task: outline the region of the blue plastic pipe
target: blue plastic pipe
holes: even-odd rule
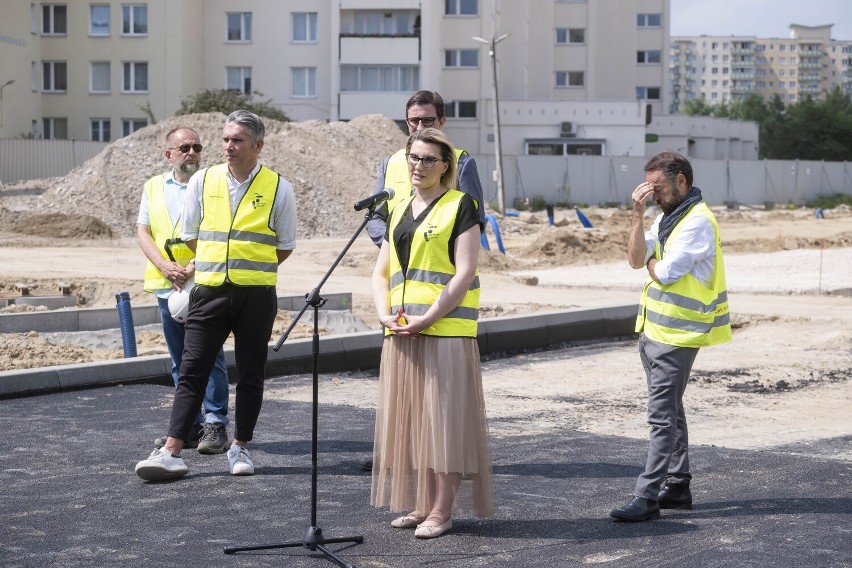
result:
[[[125,358],[137,357],[137,351],[135,333],[129,292],[125,291],[116,294],[117,307],[119,318],[124,354]]]

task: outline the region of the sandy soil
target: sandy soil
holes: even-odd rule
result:
[[[692,443],[742,448],[764,448],[852,435],[852,419],[847,407],[852,397],[852,302],[848,277],[852,272],[852,212],[845,208],[828,212],[825,220],[814,220],[812,211],[717,211],[730,265],[729,285],[735,330],[732,343],[701,350],[687,396]],[[586,211],[596,228],[582,230],[572,211],[557,211],[558,227],[549,227],[543,213],[503,219],[500,224],[507,255],[482,252],[482,318],[536,311],[633,303],[638,300],[641,274],[637,284],[625,276],[623,256],[627,211],[612,209],[591,209]],[[484,363],[486,393],[493,434],[500,436],[564,427],[602,434],[647,437],[644,419],[645,385],[634,339],[620,341],[579,345]],[[1,293],[10,296],[16,282],[25,282],[38,293],[51,293],[59,282],[69,284],[83,306],[115,306],[114,293],[128,289],[135,305],[152,302],[141,289],[143,258],[132,239],[108,237],[55,240],[0,232]],[[87,349],[33,333],[0,335],[0,370],[121,356],[117,351]],[[301,239],[297,251],[281,268],[280,295],[303,295],[317,285],[348,239],[340,238]],[[373,320],[369,284],[375,248],[362,234],[325,285],[322,292],[353,292],[354,312],[368,322]],[[343,374],[323,377],[322,401],[373,408],[376,392],[375,377]],[[165,352],[156,329],[139,335],[140,353]],[[270,389],[266,396],[310,401],[308,385],[284,389]],[[815,264],[805,266],[806,275],[820,275],[820,288],[796,289],[805,276],[793,276],[804,259]],[[282,313],[276,334],[289,324],[289,316]],[[838,450],[833,457],[852,460],[849,451]]]

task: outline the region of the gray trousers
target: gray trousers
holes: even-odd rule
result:
[[[641,334],[639,345],[640,356],[646,374],[648,391],[648,422],[650,426],[650,442],[644,471],[637,479],[634,496],[657,501],[660,488],[667,478],[673,483],[691,480],[688,452],[688,430],[682,399],[699,348],[677,347],[653,341]]]

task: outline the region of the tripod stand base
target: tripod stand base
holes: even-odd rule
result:
[[[330,560],[343,568],[355,568],[355,565],[347,562],[333,552],[327,549],[324,545],[328,544],[352,542],[353,543],[363,543],[363,536],[328,538],[323,537],[322,529],[319,527],[312,526],[308,528],[305,538],[301,541],[295,541],[273,544],[254,545],[234,547],[224,547],[224,554],[231,554],[242,551],[284,548],[304,547],[312,551],[318,550]]]

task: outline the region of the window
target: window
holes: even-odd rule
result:
[[[641,28],[646,27],[661,27],[662,23],[662,15],[657,13],[655,14],[637,14],[637,27]],[[715,43],[714,46],[715,49]]]
[[[649,50],[647,51],[637,51],[637,63],[642,64],[660,64],[661,60],[661,50]]]
[[[295,12],[292,14],[293,28],[293,33],[292,40],[295,42],[317,42],[317,12]]]
[[[234,90],[247,95],[251,94],[251,67],[226,67],[226,83],[225,88],[228,90]]]
[[[147,35],[148,28],[147,5],[122,5],[122,35]]]
[[[65,35],[67,32],[67,8],[65,5],[51,4],[42,4],[42,35]]]
[[[90,28],[89,32],[90,36],[104,37],[110,35],[110,6],[103,4],[92,4],[90,7]]]
[[[564,155],[564,144],[560,143],[527,143],[527,151],[528,155]]]
[[[47,92],[65,92],[67,89],[67,63],[63,61],[59,62],[46,61],[42,63],[42,91]]]
[[[108,142],[111,140],[110,129],[110,120],[106,118],[94,118],[90,120],[90,139],[93,141]]]
[[[316,67],[295,67],[291,69],[291,96],[296,97],[316,97]]]
[[[556,79],[555,82],[557,87],[580,87],[584,86],[584,71],[557,71],[555,75]]]
[[[786,45],[784,44],[780,44],[779,47],[779,51],[784,52],[786,49]]]
[[[122,119],[122,136],[127,136],[147,126],[147,119]]]
[[[110,93],[110,62],[90,62],[90,84],[89,89],[91,93]]]
[[[340,85],[341,91],[352,91],[409,92],[419,91],[419,75],[417,66],[345,65],[341,66]]]
[[[476,118],[476,108],[477,104],[476,101],[445,101],[445,116],[449,118]]]
[[[479,49],[458,49],[454,50],[445,50],[445,67],[478,67],[478,59]]]
[[[585,29],[581,28],[556,28],[556,44],[585,44]]]
[[[44,139],[67,139],[68,137],[67,118],[43,118],[43,125]]]
[[[122,92],[128,93],[141,92],[148,92],[148,62],[123,62],[123,73]]]
[[[226,13],[226,41],[231,42],[250,42],[252,39],[252,13],[248,12],[240,13]]]
[[[644,100],[660,100],[660,87],[636,87],[636,98]]]
[[[478,15],[478,0],[445,0],[445,15],[451,16],[468,15]]]

